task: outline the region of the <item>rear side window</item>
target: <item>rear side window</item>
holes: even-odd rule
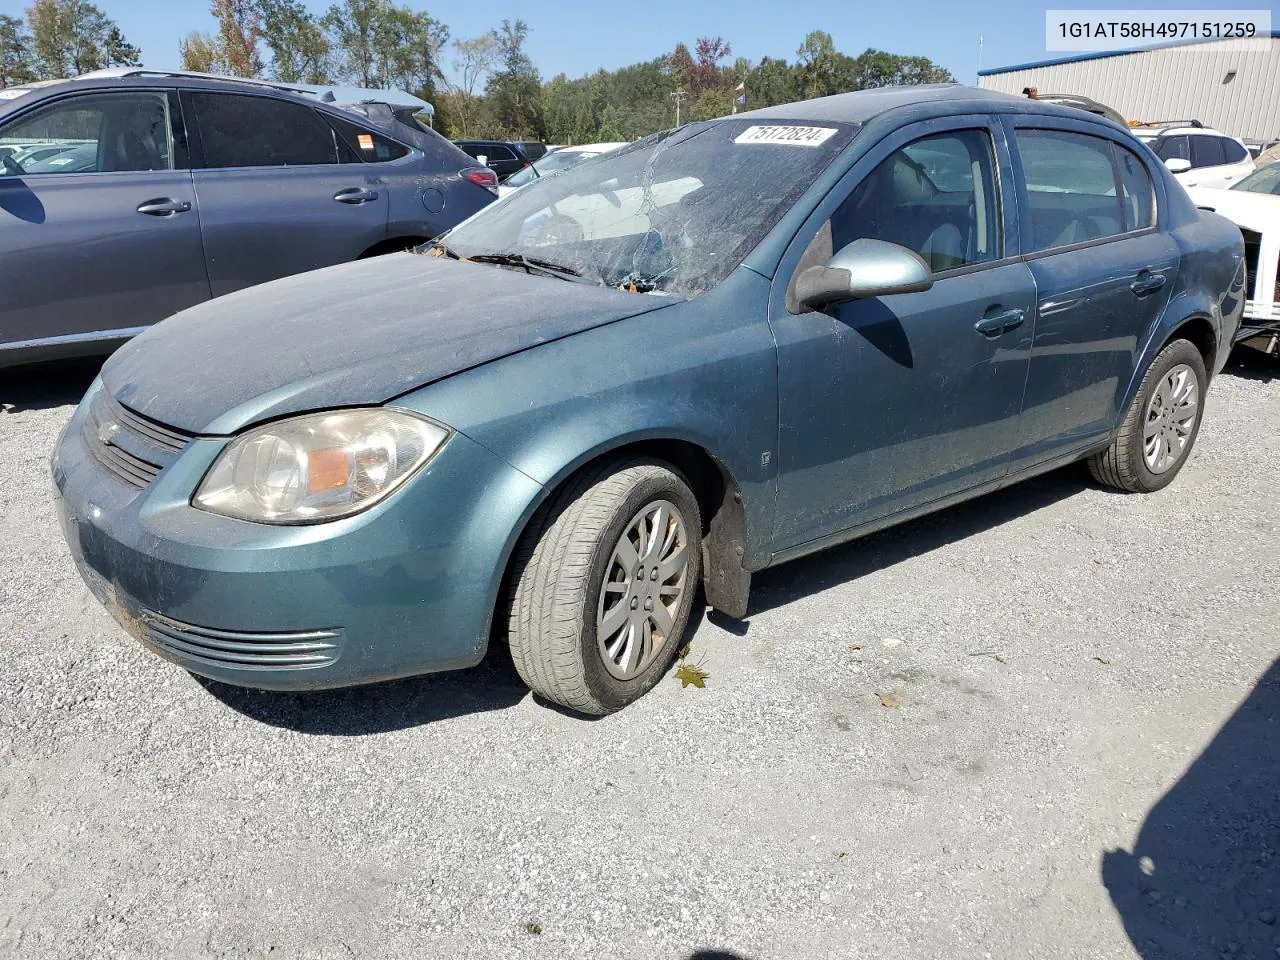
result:
[[[0,145],[8,156],[8,164],[0,168],[0,176],[153,171],[173,169],[172,132],[167,95],[160,93],[141,92],[124,94],[91,94],[60,100],[0,128]]]
[[[1221,165],[1225,162],[1221,142],[1222,138],[1206,135],[1190,137],[1191,144],[1191,158],[1192,167],[1196,168]]]
[[[1233,164],[1242,162],[1248,158],[1248,151],[1239,143],[1229,138],[1222,138],[1220,144],[1222,148],[1225,162]]]
[[[1019,130],[1016,137],[1026,189],[1032,252],[1105,238],[1148,226],[1155,221],[1150,177],[1136,156],[1105,138],[1063,131]]]
[[[407,147],[377,132],[336,117],[325,115],[325,119],[332,125],[337,132],[341,141],[339,146],[348,148],[341,150],[341,162],[370,162],[377,163],[388,162],[402,158],[410,152]]]
[[[303,105],[267,97],[214,93],[183,94],[193,107],[204,150],[204,166],[208,168],[258,167],[333,164],[338,162],[337,144],[333,130],[315,111]]]
[[[1158,139],[1156,154],[1163,160],[1174,159],[1192,160],[1187,136],[1171,136]]]
[[[920,254],[936,273],[1000,258],[1002,238],[991,141],[986,131],[964,130],[922,138],[891,154],[863,179],[837,211],[831,220],[833,249],[837,251],[857,239],[873,238],[901,245]]]

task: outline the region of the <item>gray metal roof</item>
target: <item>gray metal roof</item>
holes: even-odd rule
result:
[[[835,122],[862,123],[889,110],[927,103],[969,101],[978,109],[984,109],[991,104],[1026,103],[1025,99],[1002,93],[956,84],[933,84],[877,88],[758,109],[737,114],[737,119],[810,120]]]

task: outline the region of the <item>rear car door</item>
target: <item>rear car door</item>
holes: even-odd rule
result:
[[[196,132],[194,183],[199,206],[210,283],[214,297],[274,279],[356,259],[386,238],[389,204],[388,189],[374,164],[339,162],[348,149],[322,113],[305,104],[265,94],[183,90],[182,100]]]
[[[33,105],[0,127],[0,142],[59,145],[66,149],[31,162],[31,170],[16,166],[12,156],[0,173],[0,349],[50,348],[124,337],[210,296],[182,117],[177,97],[165,90],[132,88],[78,93]]]
[[[1154,181],[1145,161],[1119,137],[1071,120],[1029,117],[1006,121],[1017,164],[1022,246],[1038,291],[1027,391],[1014,470],[1088,447],[1113,430],[1141,348],[1168,301],[1178,265],[1178,249],[1172,238],[1157,227],[1158,211]]]
[[[770,320],[778,346],[779,394],[779,471],[775,547],[783,551],[1003,477],[1015,439],[1027,373],[1035,290],[1028,267],[1017,257],[1017,235],[1006,244],[1005,212],[1016,213],[1001,130],[983,115],[913,124],[887,138],[857,164],[817,210],[784,257],[771,295]],[[895,243],[919,253],[931,266],[936,281],[929,291],[858,300],[822,311],[811,311],[796,303],[789,285],[804,267],[827,262],[832,254],[863,236]]]

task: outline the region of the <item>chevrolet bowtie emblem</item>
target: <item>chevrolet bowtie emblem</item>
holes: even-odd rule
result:
[[[104,445],[112,445],[115,439],[121,431],[121,426],[117,423],[110,421],[99,423],[97,430],[97,439]]]

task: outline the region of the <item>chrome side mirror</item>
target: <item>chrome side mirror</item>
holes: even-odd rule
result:
[[[826,265],[808,268],[796,279],[796,296],[803,305],[815,309],[853,300],[929,290],[934,281],[930,267],[917,253],[899,245],[863,237],[841,249]]]

